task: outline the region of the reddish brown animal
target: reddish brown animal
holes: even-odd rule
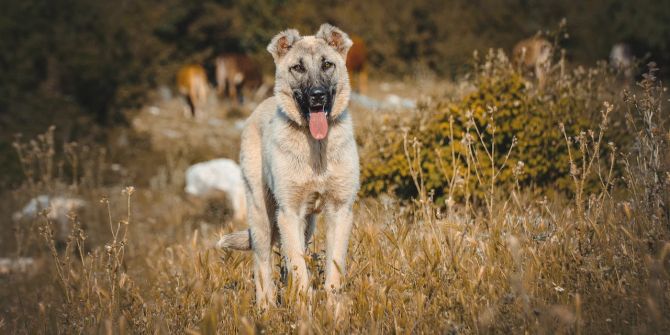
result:
[[[253,59],[246,55],[242,54],[224,54],[216,58],[216,74],[217,92],[219,96],[225,96],[231,98],[234,103],[242,104],[244,101],[244,89],[253,90],[258,89],[263,83],[263,79],[261,70],[258,64]]]
[[[367,92],[367,81],[368,77],[367,70],[367,48],[363,39],[359,36],[353,35],[351,38],[353,45],[350,49],[347,55],[346,64],[352,88],[359,93],[364,94]]]
[[[208,85],[207,76],[205,70],[201,65],[195,64],[191,64],[182,67],[177,74],[177,82],[178,90],[186,99],[192,116],[195,117],[197,109],[202,111],[207,99],[208,91]]]

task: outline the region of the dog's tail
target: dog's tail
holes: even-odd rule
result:
[[[251,233],[249,229],[244,230],[235,232],[222,236],[216,244],[216,248],[225,248],[237,250],[241,250],[245,251],[251,249]]]

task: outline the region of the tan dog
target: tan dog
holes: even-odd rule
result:
[[[345,266],[349,238],[353,222],[352,208],[359,186],[359,162],[351,118],[347,108],[351,91],[345,63],[346,55],[352,43],[346,33],[328,24],[323,24],[314,36],[302,36],[294,29],[285,30],[273,38],[267,49],[273,56],[276,66],[276,78],[274,96],[261,103],[249,118],[242,134],[240,160],[246,187],[249,229],[224,236],[218,243],[219,247],[247,250],[253,249],[255,266],[254,271],[257,303],[262,307],[275,302],[275,291],[272,276],[272,244],[278,241],[298,292],[304,294],[310,290],[305,255],[306,247],[314,230],[317,214],[323,212],[326,220],[326,244],[325,287],[330,298],[341,287]]]
[[[540,88],[544,87],[545,79],[550,66],[552,51],[552,44],[544,38],[537,36],[536,36],[523,40],[517,43],[513,49],[513,59],[515,64],[523,70],[529,69],[533,69],[538,80],[538,84]]]
[[[207,100],[208,91],[209,89],[207,77],[205,70],[202,66],[195,64],[183,66],[177,74],[177,84],[179,92],[186,97],[189,108],[192,116],[196,117],[196,109],[202,113]]]

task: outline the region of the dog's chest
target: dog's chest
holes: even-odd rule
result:
[[[341,160],[335,157],[333,152],[328,152],[326,147],[318,149],[304,147],[304,151],[294,154],[285,153],[275,161],[276,165],[272,174],[274,183],[273,193],[281,203],[285,203],[303,213],[318,213],[328,201],[338,201],[347,195],[341,194],[346,192],[341,181],[349,176],[353,177],[356,172]]]
[[[336,174],[337,165],[331,161],[330,167],[328,162],[325,158],[321,160],[309,160],[305,161],[302,167],[296,170],[300,172],[292,182],[292,187],[299,191],[303,196],[312,200],[316,201],[316,199],[321,198],[331,190],[334,186],[333,180]]]
[[[328,169],[317,172],[310,167],[306,167],[301,171],[297,171],[291,174],[284,174],[282,180],[276,180],[274,193],[278,201],[290,208],[293,208],[302,214],[319,213],[327,202],[335,200],[337,192],[332,173]]]

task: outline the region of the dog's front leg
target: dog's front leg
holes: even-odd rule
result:
[[[309,284],[307,269],[304,257],[305,247],[305,222],[304,218],[299,216],[296,212],[288,209],[280,209],[278,213],[277,222],[280,234],[282,251],[286,260],[289,272],[292,276],[295,293],[304,294],[308,294]]]
[[[254,258],[254,276],[256,291],[256,298],[258,306],[263,309],[275,304],[275,289],[272,277],[272,231],[267,217],[262,211],[258,211],[251,208],[248,212],[249,217]]]
[[[353,223],[353,219],[352,206],[349,204],[337,207],[330,207],[326,208],[326,223],[327,227],[326,234],[326,253],[325,282],[324,286],[330,298],[333,292],[338,292],[342,284],[342,277],[345,273],[347,251],[349,239]]]

